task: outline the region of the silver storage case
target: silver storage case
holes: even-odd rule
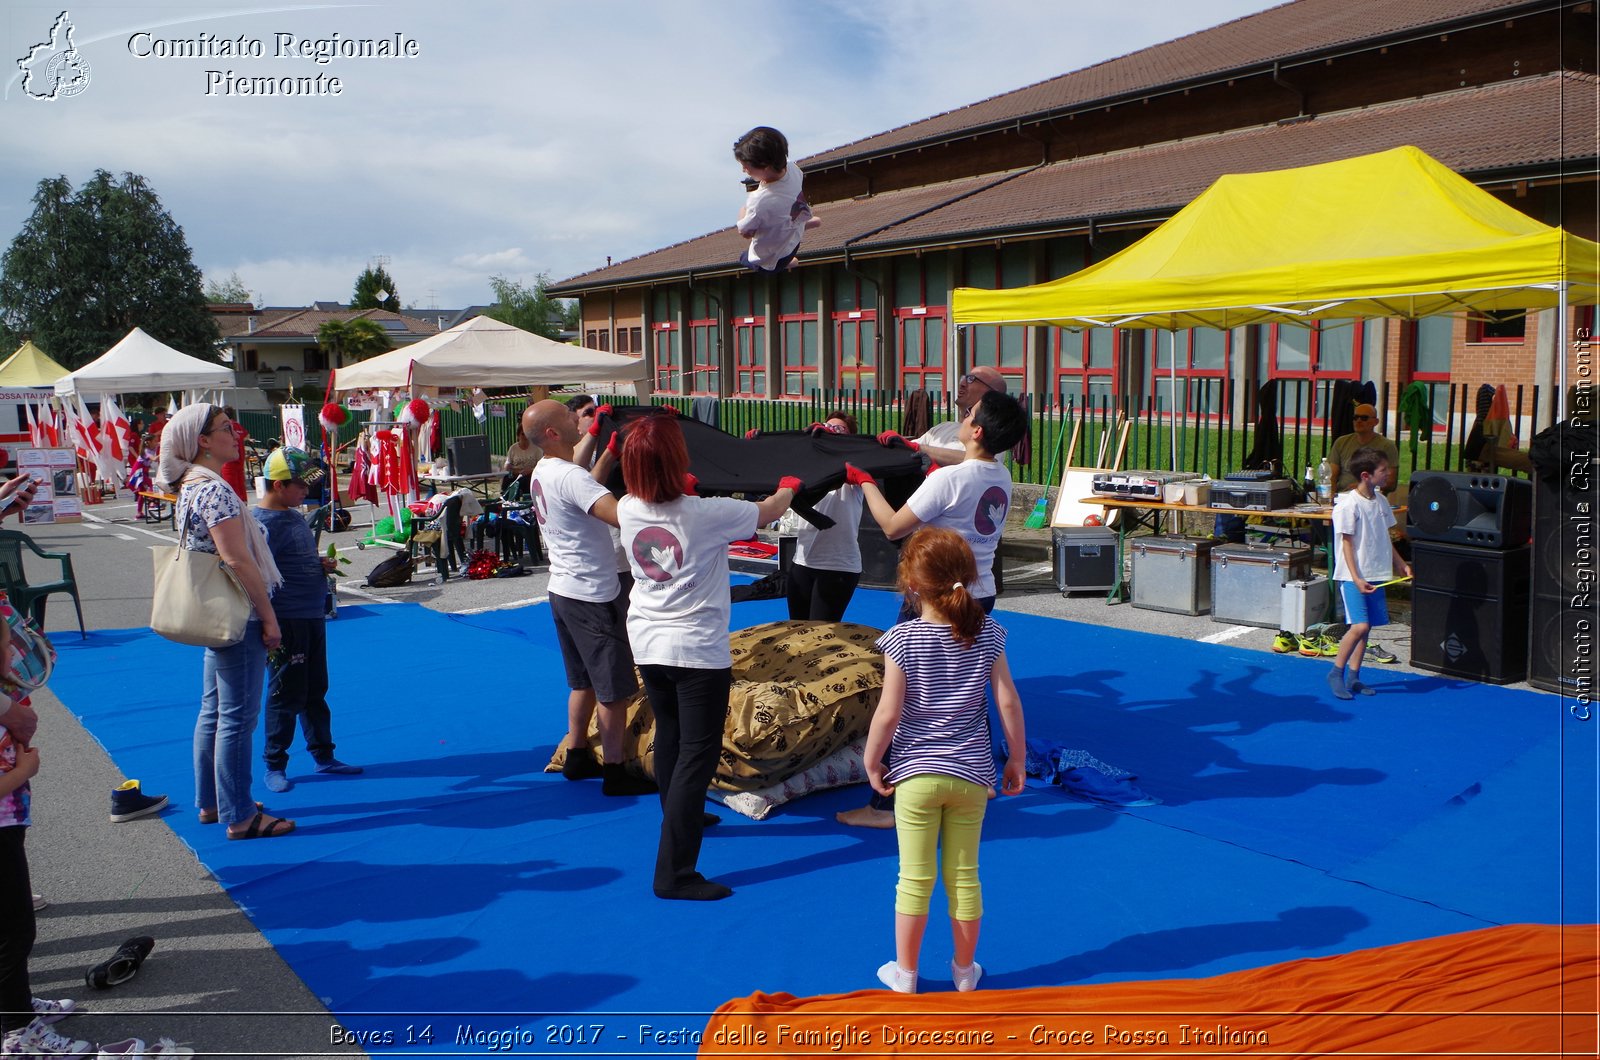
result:
[[[1117,559],[1117,538],[1115,532],[1101,527],[1058,527],[1053,530],[1054,550],[1054,570],[1057,589],[1062,592],[1109,590],[1121,582]]]
[[[1297,634],[1304,634],[1309,626],[1328,621],[1331,584],[1327,576],[1319,576],[1310,579],[1290,581],[1282,589],[1280,622],[1278,628]]]
[[[1204,614],[1211,609],[1211,580],[1209,565],[1213,541],[1208,539],[1167,536],[1138,537],[1129,541],[1132,557],[1132,603],[1134,607],[1190,615]]]
[[[1290,582],[1309,578],[1312,549],[1308,546],[1227,544],[1214,547],[1211,556],[1213,621],[1257,626],[1276,629],[1282,617],[1283,587]]]

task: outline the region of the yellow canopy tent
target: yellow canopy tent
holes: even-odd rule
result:
[[[1595,304],[1600,283],[1600,245],[1535,220],[1483,191],[1418,148],[1406,146],[1354,158],[1286,170],[1223,176],[1161,226],[1125,250],[1065,278],[1027,287],[997,290],[957,288],[951,296],[951,325],[1041,323],[1075,328],[1105,326],[1152,329],[1227,328],[1263,322],[1303,323],[1320,318],[1383,317],[1417,318],[1463,311],[1557,309],[1562,320],[1569,304]],[[1558,357],[1557,416],[1565,405],[1566,358]],[[1173,467],[1177,466],[1177,431],[1173,431]],[[1176,362],[1173,358],[1171,384],[1176,398]]]
[[[53,382],[68,373],[68,369],[56,362],[28,340],[23,342],[13,355],[0,364],[0,390],[37,390],[47,392],[47,396],[53,394]]]
[[[1600,275],[1600,245],[1539,222],[1495,198],[1413,146],[1339,161],[1281,171],[1223,176],[1181,211],[1136,244],[1069,277],[1037,285],[1003,290],[957,288],[952,297],[953,324],[1048,323],[1067,327],[1226,328],[1265,321],[1302,322],[1320,318],[1428,316],[1470,310],[1520,310],[1595,303]]]

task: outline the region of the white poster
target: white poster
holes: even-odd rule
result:
[[[303,416],[303,404],[286,404],[281,407],[282,431],[282,443],[284,447],[299,449],[306,452],[306,431]]]

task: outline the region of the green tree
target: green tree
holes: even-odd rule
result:
[[[207,302],[213,304],[229,304],[250,303],[254,301],[254,296],[239,276],[236,270],[225,280],[208,279],[204,289],[204,295]]]
[[[393,279],[381,264],[367,267],[356,280],[352,296],[351,307],[358,310],[377,308],[398,312],[402,306]],[[379,297],[381,291],[385,296]]]
[[[0,260],[0,321],[8,336],[31,337],[61,364],[74,369],[101,355],[137,325],[162,342],[195,356],[216,362],[219,333],[205,302],[201,277],[183,233],[143,176],[127,172],[119,178],[99,169],[76,193],[65,176],[41,180],[33,198],[34,210]]]
[[[330,365],[336,368],[362,360],[374,354],[393,349],[393,343],[381,325],[367,317],[354,317],[347,320],[328,320],[319,327],[318,340],[320,347],[330,355]]]
[[[547,291],[550,281],[547,274],[539,273],[531,287],[498,275],[491,278],[490,283],[494,297],[494,304],[484,313],[491,318],[551,339],[559,339],[563,328],[571,328],[576,320],[577,303],[549,297]]]

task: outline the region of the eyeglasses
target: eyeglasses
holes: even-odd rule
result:
[[[232,422],[225,422],[220,425],[200,432],[202,436],[222,431],[226,431],[232,433]]]
[[[1360,415],[1354,415],[1353,420],[1357,422],[1366,421],[1372,421],[1376,419],[1376,416]]]
[[[983,386],[987,389],[993,391],[995,388],[991,385],[982,377],[974,373],[969,373],[962,376],[959,381],[961,385],[965,385],[969,383],[976,383]]]

